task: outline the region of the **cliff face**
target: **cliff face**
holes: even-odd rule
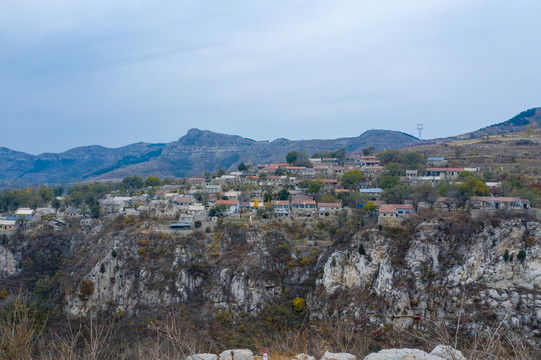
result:
[[[454,214],[447,217],[415,217],[399,228],[370,228],[331,237],[320,227],[308,225],[303,227],[270,225],[254,226],[229,226],[214,234],[195,233],[188,236],[165,236],[135,224],[116,230],[103,226],[91,231],[72,233],[60,252],[51,250],[51,254],[64,253],[64,258],[53,273],[59,287],[53,292],[62,294],[63,311],[74,316],[83,316],[96,312],[136,314],[176,305],[191,309],[195,315],[207,321],[223,311],[235,316],[263,316],[280,297],[306,299],[307,313],[311,319],[340,319],[359,327],[392,324],[398,327],[419,327],[422,321],[445,319],[456,323],[459,316],[465,328],[475,332],[487,325],[500,322],[538,343],[541,336],[541,223],[522,218],[474,220],[464,214]],[[0,275],[10,284],[28,276],[29,253],[40,245],[40,236],[35,234],[0,245]],[[525,257],[517,255],[524,250]]]

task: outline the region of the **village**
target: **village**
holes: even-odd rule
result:
[[[100,218],[120,216],[155,220],[156,230],[165,232],[182,231],[190,232],[200,227],[210,233],[218,221],[247,222],[289,221],[333,218],[350,215],[354,211],[362,211],[366,221],[383,225],[398,224],[413,213],[429,209],[448,211],[463,209],[486,210],[526,210],[530,208],[530,201],[516,196],[501,196],[501,182],[480,181],[480,168],[450,167],[444,157],[428,157],[422,172],[417,169],[407,169],[404,175],[395,177],[397,182],[394,186],[407,185],[414,189],[421,189],[420,196],[405,193],[396,203],[388,201],[394,187],[385,184],[384,174],[389,172],[375,155],[351,154],[345,155],[334,157],[313,157],[303,166],[290,162],[256,165],[240,163],[237,171],[227,173],[223,170],[212,176],[183,178],[167,182],[151,176],[144,182],[138,177],[128,178],[139,180],[134,188],[111,190],[96,201],[95,211],[89,211],[90,203],[72,201],[64,194],[57,196],[42,207],[21,206],[0,216],[0,235],[11,235],[22,227],[49,226],[56,230],[77,224],[81,226],[93,226]],[[447,191],[447,196],[441,196],[443,187],[456,188],[472,181],[465,194],[458,191]]]

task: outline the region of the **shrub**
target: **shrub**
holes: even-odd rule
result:
[[[94,283],[90,280],[85,280],[87,281],[82,281],[79,287],[79,292],[78,296],[81,300],[85,299],[94,292]]]
[[[504,261],[508,261],[509,259],[509,251],[506,249],[503,255],[503,257]]]
[[[523,250],[521,250],[517,255],[517,259],[521,260],[519,261],[524,261],[526,257],[526,252]]]
[[[306,311],[306,303],[304,299],[299,297],[298,297],[294,299],[293,302],[294,311],[298,313],[301,313]]]
[[[365,255],[366,254],[363,244],[361,243],[358,250],[359,250],[359,254],[361,255]]]

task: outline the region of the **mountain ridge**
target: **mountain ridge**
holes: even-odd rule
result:
[[[196,176],[208,171],[216,171],[221,168],[232,171],[241,161],[256,164],[276,162],[283,162],[287,153],[293,150],[305,151],[309,154],[343,148],[349,153],[361,152],[363,148],[374,147],[377,151],[392,148],[400,148],[422,143],[415,136],[398,131],[370,129],[357,136],[332,139],[291,140],[284,138],[258,141],[237,135],[225,134],[195,128],[191,128],[176,141],[165,143],[155,143],[139,142],[116,148],[110,148],[99,145],[80,146],[58,153],[45,153],[33,155],[0,146],[0,187],[20,187],[32,184],[47,184],[70,183],[85,181],[109,181],[135,175],[143,176],[176,177]],[[426,142],[444,143],[456,140],[476,138],[491,135],[525,130],[528,125],[541,124],[541,107],[526,110],[507,120],[466,134],[431,140]]]
[[[144,176],[179,177],[200,175],[205,171],[214,171],[220,168],[233,170],[240,161],[255,163],[265,163],[283,161],[288,151],[295,150],[305,151],[311,154],[317,152],[344,148],[349,152],[357,152],[366,147],[373,147],[377,150],[401,147],[420,142],[415,137],[394,130],[368,130],[356,137],[332,139],[290,140],[279,138],[272,141],[257,141],[236,135],[222,134],[211,131],[192,128],[176,141],[165,143],[150,143],[140,142],[117,148],[109,148],[99,145],[81,146],[59,153],[45,153],[33,155],[0,147],[0,186],[53,183],[65,183],[95,180],[102,181],[120,179],[127,176],[137,175]]]

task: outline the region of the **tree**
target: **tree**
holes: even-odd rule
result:
[[[526,252],[524,250],[520,250],[518,254],[517,255],[517,259],[521,261],[522,263],[525,260],[526,256]]]
[[[90,212],[90,213],[93,218],[98,218],[100,215],[100,207],[99,203],[97,204],[92,205]]]
[[[220,176],[226,175],[226,171],[222,168],[220,168],[217,173],[217,177],[222,177]]]
[[[60,201],[56,198],[52,200],[51,205],[51,206],[57,210],[59,209],[61,205]]]
[[[420,202],[424,202],[428,203],[432,207],[435,201],[437,196],[436,190],[431,184],[423,183],[418,185],[413,188],[412,198],[414,203],[418,204]]]
[[[533,131],[531,124],[528,124],[525,129],[525,132],[528,138],[532,135]]]
[[[42,199],[45,204],[53,199],[54,192],[52,188],[49,188],[45,186],[43,187],[41,187],[38,192],[39,195]]]
[[[378,177],[378,183],[380,188],[384,189],[388,189],[398,185],[399,177],[397,176],[392,175],[384,173]]]
[[[64,188],[61,186],[57,187],[56,186],[53,190],[53,195],[56,197],[62,196],[64,193]]]
[[[308,193],[316,195],[325,187],[325,182],[321,179],[315,179],[314,181],[310,182],[310,184],[308,188]]]
[[[363,156],[368,156],[373,155],[374,151],[375,151],[374,147],[370,147],[368,148],[363,148],[362,151]]]
[[[311,181],[308,179],[304,179],[302,180],[298,183],[298,187],[301,189],[307,189],[310,185]]]
[[[297,160],[300,155],[299,151],[295,150],[291,151],[286,155],[286,160],[288,164],[292,164]]]
[[[144,184],[148,187],[155,187],[160,185],[161,183],[161,181],[159,177],[154,176],[150,176],[146,178]]]
[[[289,152],[286,156],[286,161],[291,165],[304,166],[308,166],[309,164],[309,158],[308,154],[304,151],[300,152],[296,150],[294,150]]]
[[[134,177],[127,177],[123,179],[122,183],[126,189],[139,189],[143,187],[144,183],[143,179],[141,177],[137,176],[132,176]]]
[[[248,166],[243,162],[241,162],[238,166],[238,170],[242,172],[246,171],[248,170]]]
[[[227,210],[227,206],[224,204],[216,204],[215,206],[210,209],[208,214],[212,217],[214,216],[218,216],[220,215]]]
[[[265,192],[264,195],[264,202],[270,202],[272,199],[272,192]]]
[[[266,174],[268,173],[263,173],[265,172],[259,174],[259,179],[263,181],[267,180],[268,175]]]
[[[375,213],[378,210],[377,205],[376,205],[371,201],[369,201],[365,206],[364,204],[363,208],[362,208],[364,212],[371,215]]]
[[[345,172],[342,176],[341,181],[341,182],[344,188],[354,190],[358,189],[360,181],[364,178],[364,174],[360,171],[356,169]]]
[[[277,193],[277,198],[280,200],[288,200],[290,197],[290,192],[284,188]]]

